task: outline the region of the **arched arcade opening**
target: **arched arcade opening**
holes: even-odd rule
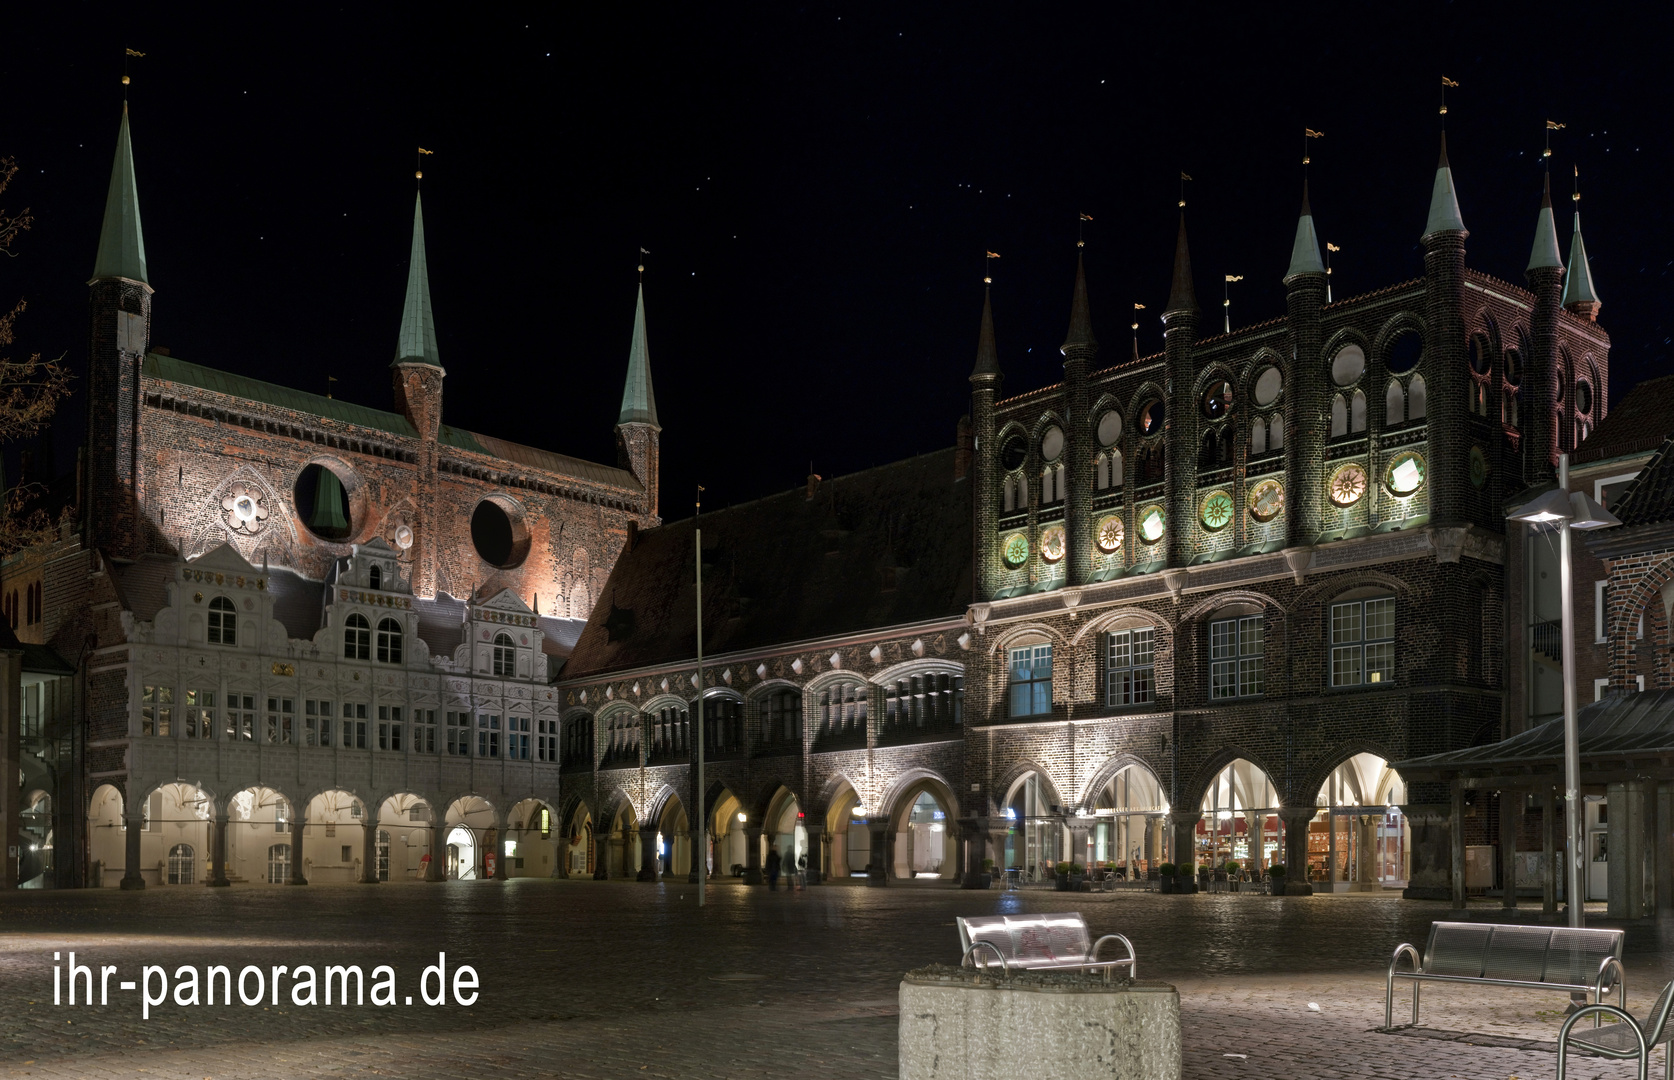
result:
[[[1406,801],[1404,782],[1384,758],[1363,751],[1350,757],[1330,773],[1315,799],[1320,811],[1309,825],[1309,877],[1322,892],[1355,892],[1405,888],[1410,874],[1410,828],[1400,808]]]
[[[1215,774],[1200,803],[1201,815],[1195,834],[1197,863],[1258,882],[1268,866],[1282,861],[1278,793],[1266,771],[1246,759],[1238,757]]]
[[[1093,801],[1093,812],[1096,822],[1089,834],[1089,865],[1102,867],[1127,880],[1143,879],[1161,863],[1166,844],[1166,823],[1169,807],[1158,777],[1143,764],[1133,763],[1122,767],[1096,792]]]

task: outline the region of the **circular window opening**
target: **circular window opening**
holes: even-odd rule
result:
[[[1055,462],[1061,455],[1064,448],[1064,436],[1062,430],[1055,425],[1048,428],[1043,435],[1041,443],[1041,451],[1043,459],[1048,462]]]
[[[1489,373],[1490,367],[1489,351],[1486,340],[1480,337],[1471,338],[1469,360],[1471,368],[1477,375],[1485,375]]]
[[[1225,380],[1215,380],[1208,388],[1202,400],[1202,409],[1205,416],[1212,420],[1222,419],[1231,412],[1233,393],[1231,384]]]
[[[324,464],[314,463],[304,468],[298,477],[293,492],[298,513],[307,530],[321,539],[335,541],[345,540],[353,535],[353,517],[348,492],[342,477]]]
[[[1014,470],[1022,467],[1026,457],[1026,446],[1025,441],[1021,435],[1014,435],[1006,440],[1001,448],[1000,455],[1002,467],[1008,471]]]
[[[1264,407],[1273,403],[1282,391],[1282,376],[1277,366],[1268,366],[1259,373],[1255,381],[1254,396],[1256,404]]]
[[[501,569],[510,569],[519,566],[527,556],[529,545],[528,531],[523,522],[521,510],[509,501],[496,497],[491,497],[480,502],[473,513],[471,523],[471,537],[478,555],[487,563]]]
[[[1098,421],[1096,433],[1100,445],[1107,448],[1115,445],[1121,436],[1122,426],[1121,414],[1113,409],[1104,413]]]
[[[1576,406],[1578,411],[1583,414],[1590,414],[1592,402],[1592,391],[1589,383],[1580,381],[1577,385],[1576,394]]]
[[[1151,399],[1139,409],[1137,420],[1141,436],[1146,437],[1155,435],[1161,432],[1164,420],[1164,405],[1160,399]]]
[[[1398,334],[1388,346],[1386,363],[1390,373],[1403,374],[1416,367],[1422,355],[1422,337],[1417,331],[1407,330]]]
[[[1358,345],[1348,345],[1339,351],[1332,361],[1331,374],[1334,383],[1339,386],[1348,386],[1358,381],[1364,371],[1366,360],[1364,352]]]

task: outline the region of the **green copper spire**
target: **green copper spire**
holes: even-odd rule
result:
[[[648,348],[643,297],[643,283],[638,288],[635,317],[627,375],[618,424],[640,423],[660,427],[655,402],[648,356]]]
[[[127,108],[124,103],[113,168],[92,280],[123,278],[148,284],[145,252],[138,204]]]
[[[1308,185],[1305,178],[1301,210],[1289,268],[1283,280],[1287,282],[1303,274],[1324,274],[1325,270],[1309,201]]]
[[[1540,209],[1537,218],[1537,227],[1526,272],[1544,268],[1559,268],[1563,266],[1555,234],[1555,221],[1550,199],[1549,175],[1545,178]]]
[[[1595,290],[1581,230],[1579,211],[1575,210],[1574,227],[1562,300],[1563,307],[1594,318],[1601,304]]]
[[[1427,237],[1442,232],[1453,232],[1468,233],[1462,220],[1447,154],[1445,131],[1441,138],[1441,150],[1433,187],[1432,200],[1423,236]]]
[[[391,366],[417,363],[441,368],[436,340],[428,280],[422,213],[422,196],[415,198],[413,236],[408,281],[396,357]]]
[[[985,284],[984,301],[980,325],[977,359],[971,377],[1000,375],[1001,371],[998,363],[996,342],[991,311],[990,294],[990,286]]]

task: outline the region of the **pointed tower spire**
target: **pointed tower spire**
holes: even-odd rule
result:
[[[1283,280],[1287,282],[1301,274],[1324,274],[1325,270],[1310,205],[1308,185],[1305,177],[1301,209],[1289,267]]]
[[[1458,232],[1469,236],[1462,220],[1447,154],[1446,138],[1444,131],[1441,136],[1441,149],[1433,187],[1432,199],[1423,236],[1427,237],[1443,232]]]
[[[1170,295],[1164,314],[1176,312],[1198,311],[1192,275],[1184,216],[1183,211],[1180,216]]]
[[[409,274],[396,356],[390,367],[408,364],[418,364],[441,368],[435,333],[428,278],[422,211],[422,195],[416,195]]]
[[[1555,268],[1563,265],[1555,235],[1555,222],[1550,197],[1550,178],[1548,173],[1544,180],[1543,191],[1531,253],[1525,272],[1543,268]]]
[[[1072,308],[1067,336],[1061,351],[1067,353],[1071,348],[1080,347],[1096,350],[1097,343],[1092,331],[1084,268],[1084,257],[1078,249],[1077,267],[1072,299]]]
[[[998,363],[996,342],[991,310],[990,285],[985,284],[983,308],[981,318],[977,356],[971,377],[986,376],[998,376],[1002,374]]]
[[[92,280],[122,278],[148,284],[146,260],[138,202],[130,134],[127,103],[124,103],[111,179]]]
[[[1595,291],[1582,235],[1578,204],[1580,200],[1577,178],[1577,188],[1572,197],[1576,205],[1574,216],[1574,227],[1562,299],[1562,304],[1566,309],[1591,321],[1596,321],[1597,314],[1602,305]]]
[[[634,324],[624,392],[618,424],[640,423],[659,426],[649,363],[642,280],[638,289]]]

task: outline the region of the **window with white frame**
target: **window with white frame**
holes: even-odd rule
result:
[[[343,702],[342,707],[342,717],[340,726],[342,738],[342,747],[352,749],[368,749],[368,703]]]
[[[402,749],[404,724],[401,706],[377,705],[378,719],[377,726],[378,750],[398,751]]]
[[[173,687],[145,685],[142,690],[141,703],[141,735],[168,737],[172,735],[173,695]]]
[[[477,758],[493,758],[500,757],[501,716],[492,714],[477,714]]]
[[[463,711],[447,711],[445,715],[447,735],[446,753],[453,756],[470,756],[470,746],[471,714]]]
[[[377,632],[377,660],[381,663],[400,664],[403,657],[403,635],[400,623],[395,618],[384,618],[379,622]]]
[[[1330,607],[1330,685],[1335,688],[1390,683],[1394,678],[1395,601],[1391,596],[1334,603]]]
[[[1009,674],[1010,678],[1009,713],[1014,717],[1049,715],[1052,709],[1052,646],[1048,644],[1035,644],[1009,649]]]
[[[207,643],[232,646],[237,644],[237,625],[236,610],[231,600],[221,595],[211,600],[208,611],[207,626]]]
[[[536,760],[543,762],[558,763],[558,719],[539,718],[536,722],[537,727],[535,748]]]
[[[1220,700],[1264,694],[1264,667],[1265,663],[1264,616],[1259,614],[1212,621],[1210,625],[1210,696],[1212,700]]]
[[[304,705],[304,737],[305,745],[311,746],[332,747],[332,730],[333,708],[331,700],[307,699]]]
[[[367,618],[357,612],[348,616],[345,622],[344,637],[344,658],[352,660],[369,660],[371,650],[371,627]]]
[[[527,716],[507,715],[506,720],[507,733],[506,742],[506,758],[513,760],[528,760],[530,756],[530,736],[531,718]]]
[[[412,733],[411,750],[416,753],[435,753],[437,746],[437,733],[436,710],[430,709],[411,709]]]
[[[293,740],[294,708],[292,699],[268,697],[267,704],[266,743],[273,745],[291,744]]]
[[[1106,704],[1112,706],[1127,706],[1151,703],[1155,701],[1155,629],[1148,627],[1112,631],[1107,636],[1106,661]]]
[[[501,633],[496,635],[493,642],[492,669],[494,675],[508,677],[513,675],[515,671],[515,652],[513,640],[509,634]]]
[[[226,717],[226,738],[231,741],[254,741],[256,710],[256,699],[254,695],[233,693],[228,695]]]
[[[185,709],[185,737],[189,739],[214,739],[216,692],[211,690],[187,689],[185,693],[184,703]]]

